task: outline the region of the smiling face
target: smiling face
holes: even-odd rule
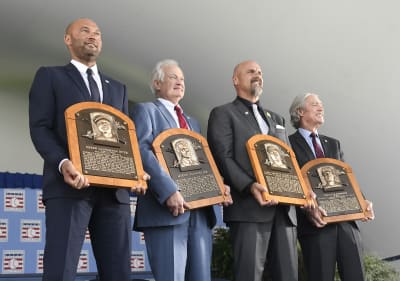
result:
[[[175,65],[165,65],[163,68],[164,76],[162,80],[156,80],[152,83],[154,83],[154,88],[158,97],[165,99],[171,102],[176,105],[184,97],[185,89],[184,76],[182,71],[179,66]]]
[[[233,82],[238,96],[247,100],[254,103],[257,102],[262,93],[263,89],[263,81],[261,68],[256,62],[252,61],[245,61],[236,66],[233,76]]]
[[[301,127],[308,130],[313,132],[321,126],[324,122],[324,108],[322,103],[318,96],[314,95],[309,95],[306,99],[303,107],[299,109],[300,123],[300,127]]]
[[[112,127],[110,121],[106,119],[101,119],[95,124],[97,125],[99,130],[104,136],[111,137],[112,135]]]
[[[335,183],[335,177],[332,170],[328,169],[324,170],[323,170],[322,174],[325,180],[327,185],[334,185]]]
[[[64,37],[64,41],[70,52],[72,58],[88,66],[93,66],[96,62],[96,60],[101,51],[102,45],[101,33],[99,28],[96,23],[89,19],[79,19],[71,23],[67,28],[66,33]]]

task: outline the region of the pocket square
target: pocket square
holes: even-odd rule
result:
[[[285,127],[282,126],[278,124],[276,125],[276,129],[281,129],[285,130]]]

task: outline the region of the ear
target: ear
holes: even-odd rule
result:
[[[161,86],[161,81],[159,80],[154,80],[153,83],[153,88],[157,91],[159,91]]]
[[[65,34],[64,37],[64,42],[68,47],[70,45],[71,41],[71,36],[69,34]]]
[[[300,108],[297,110],[297,111],[300,117],[304,116],[304,110]]]
[[[234,86],[237,86],[238,84],[238,80],[237,76],[233,76],[232,78]]]

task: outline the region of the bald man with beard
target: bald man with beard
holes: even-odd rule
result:
[[[234,275],[236,281],[261,281],[265,265],[267,263],[274,281],[296,281],[298,276],[297,263],[296,236],[296,212],[294,206],[280,205],[275,201],[265,201],[261,194],[267,191],[265,186],[257,183],[246,148],[246,143],[253,135],[264,133],[278,138],[288,144],[288,140],[283,117],[271,111],[263,109],[259,103],[259,99],[263,91],[263,80],[261,68],[256,61],[245,61],[240,63],[235,67],[232,80],[237,96],[233,102],[214,108],[210,114],[208,122],[208,140],[210,148],[226,184],[231,186],[231,192],[234,204],[224,208],[224,222],[228,225],[232,239],[234,259]],[[260,125],[257,121],[257,115],[264,119]],[[253,108],[258,111],[253,114]]]

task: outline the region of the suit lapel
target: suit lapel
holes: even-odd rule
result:
[[[267,124],[268,124],[269,130],[268,134],[272,136],[276,136],[276,122],[271,118],[271,114],[266,110],[263,110],[264,114],[265,115]]]
[[[65,66],[66,71],[68,75],[74,83],[79,89],[80,90],[79,93],[81,96],[83,100],[90,100],[90,95],[89,91],[84,82],[81,75],[74,65],[70,63],[69,64]]]
[[[111,85],[109,80],[105,79],[101,73],[100,72],[100,76],[102,85],[103,95],[103,99],[102,103],[111,105],[112,100],[111,95],[110,87]]]
[[[240,101],[236,99],[236,100],[233,101],[234,106],[237,111],[239,116],[241,116],[241,118],[245,120],[245,121],[248,125],[248,127],[253,129],[254,130],[259,133],[261,133],[259,126],[257,122],[253,116],[253,114],[248,107],[247,107]]]
[[[183,111],[183,114],[188,124],[190,130],[195,131],[193,125],[192,121],[190,117],[191,116],[186,115]]]
[[[322,135],[319,135],[320,140],[324,153],[325,157],[330,158],[336,158],[330,153],[334,151],[330,146],[331,146],[330,143],[326,137]]]
[[[174,118],[173,117],[161,102],[157,100],[156,99],[153,103],[155,104],[164,117],[165,119],[168,123],[171,128],[177,128],[177,125]]]
[[[307,158],[308,158],[306,162],[310,161],[311,160],[315,159],[315,157],[311,149],[306,141],[303,137],[299,132],[300,131],[296,131],[295,135],[294,133],[296,143],[306,154]]]

